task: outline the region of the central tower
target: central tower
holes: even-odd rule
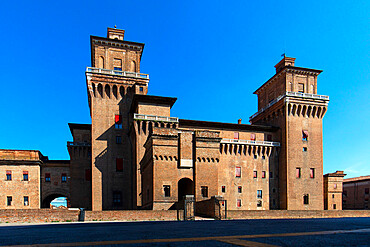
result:
[[[144,44],[124,40],[125,31],[114,28],[108,28],[106,38],[93,36],[90,37],[91,51],[91,61],[92,67],[87,67],[86,76],[90,113],[92,120],[91,136],[92,140],[92,162],[91,166],[92,178],[92,210],[97,211],[108,209],[130,209],[134,207],[134,183],[132,174],[134,170],[132,166],[132,145],[129,135],[129,127],[132,120],[129,115],[132,98],[136,94],[146,94],[149,81],[149,75],[140,73],[140,63]]]

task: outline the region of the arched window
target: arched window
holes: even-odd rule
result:
[[[132,60],[131,63],[130,71],[135,72],[137,72],[136,67],[136,62]]]
[[[99,65],[98,63],[99,68],[105,68],[104,65],[104,58],[105,57],[101,56],[99,58]]]
[[[96,90],[95,85],[96,84],[92,83],[92,89],[94,98],[96,95],[95,96],[96,91],[95,93]]]

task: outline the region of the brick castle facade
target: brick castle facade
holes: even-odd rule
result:
[[[341,199],[343,172],[323,175],[323,158],[322,121],[328,107],[329,97],[318,94],[317,89],[319,70],[295,66],[295,58],[285,57],[275,66],[277,72],[253,93],[258,96],[258,110],[250,119],[250,124],[213,122],[179,119],[171,114],[171,109],[177,98],[148,95],[149,75],[141,73],[140,66],[144,44],[124,40],[124,30],[108,28],[107,37],[90,36],[92,66],[86,69],[86,83],[92,124],[68,124],[74,140],[67,143],[70,161],[53,161],[43,158],[40,152],[29,153],[35,160],[12,162],[18,159],[0,155],[0,173],[6,174],[10,171],[20,176],[28,164],[36,182],[27,187],[26,191],[18,190],[17,200],[21,201],[20,197],[26,194],[33,198],[32,208],[44,207],[54,195],[68,196],[71,207],[81,207],[96,211],[118,209],[173,209],[187,195],[194,195],[196,202],[207,200],[214,196],[223,197],[230,210],[268,210],[272,209],[305,210],[341,209]],[[0,181],[0,186],[9,186],[9,190],[1,193],[3,199],[13,193],[9,181]],[[1,199],[0,208],[8,208],[6,200]],[[63,179],[53,184],[50,177],[59,177]],[[334,201],[327,198],[338,194]],[[338,183],[334,189],[329,186]],[[31,189],[36,194],[29,194]]]

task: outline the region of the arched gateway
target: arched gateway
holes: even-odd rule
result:
[[[181,201],[185,195],[194,195],[194,183],[191,179],[187,178],[183,178],[179,180],[178,185],[178,201]]]

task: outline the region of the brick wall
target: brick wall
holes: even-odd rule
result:
[[[122,211],[85,211],[85,221],[149,221],[153,220],[158,221],[162,220],[163,221],[170,221],[177,220],[177,210],[124,210]]]
[[[227,219],[278,219],[301,218],[331,218],[354,217],[370,217],[370,210],[341,210],[343,211],[337,210],[288,210],[290,211],[282,210],[261,211],[257,210],[231,210],[227,212]]]
[[[55,209],[28,209],[24,210],[18,209],[20,210],[14,209],[8,209],[4,210],[0,210],[0,223],[34,223],[57,222],[73,222],[78,221],[79,210]]]

